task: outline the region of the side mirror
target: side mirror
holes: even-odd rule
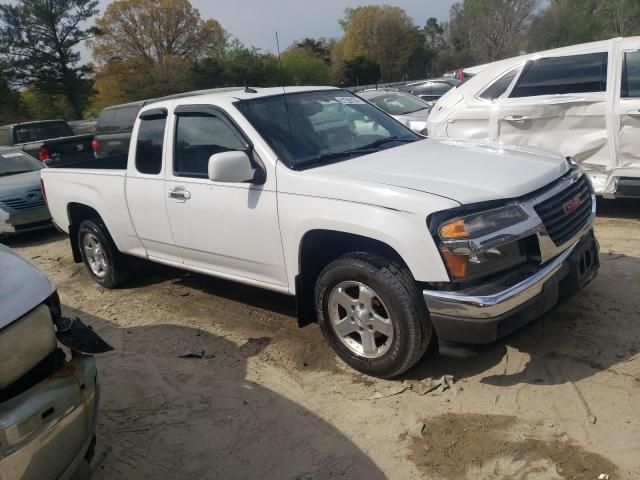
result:
[[[247,153],[243,151],[228,151],[212,155],[209,159],[208,166],[208,176],[211,181],[230,183],[243,183],[253,181],[256,176],[256,169],[252,163]]]

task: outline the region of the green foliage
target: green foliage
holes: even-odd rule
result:
[[[35,120],[54,119],[60,118],[65,119],[74,118],[74,111],[67,97],[60,94],[45,93],[32,87],[28,87],[21,92],[20,98],[23,111],[29,119]]]
[[[368,85],[378,83],[381,77],[381,70],[379,65],[374,61],[363,56],[359,56],[344,62],[344,70],[343,68],[344,82],[348,85]]]
[[[531,51],[542,50],[606,39],[618,36],[627,36],[640,34],[640,1],[636,0],[553,0],[547,8],[540,13],[533,23],[529,35],[529,47]]]
[[[330,70],[328,65],[324,59],[318,56],[311,50],[304,48],[298,48],[294,47],[284,52],[281,59],[283,75],[286,83],[296,85],[324,85],[329,83],[330,75]]]
[[[5,68],[7,67],[0,64],[0,125],[3,125],[26,119],[26,114],[21,111],[20,97],[18,93],[11,89],[7,81],[5,74]]]
[[[75,49],[79,43],[90,37],[95,31],[91,28],[84,29],[79,26],[97,14],[97,0],[19,0],[16,4],[0,4],[0,60],[4,59],[10,66],[10,81],[13,85],[22,86],[28,85],[41,92],[46,92],[50,95],[64,95],[71,106],[73,119],[81,117],[91,91],[90,70],[85,66],[79,65],[80,55]]]

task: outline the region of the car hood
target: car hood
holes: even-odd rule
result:
[[[568,162],[560,155],[534,149],[483,142],[425,139],[419,141],[315,169],[320,174],[415,190],[448,198],[464,204],[500,199],[516,198],[541,188],[563,175],[569,168]]]
[[[426,121],[428,117],[430,109],[426,108],[421,110],[407,114],[397,115],[393,117],[402,122],[411,121]]]
[[[0,244],[0,330],[12,323],[47,299],[55,290],[53,283],[31,263],[4,245]]]
[[[36,169],[36,171],[0,177],[0,198],[10,196],[14,194],[23,194],[31,190],[40,188],[40,171]]]

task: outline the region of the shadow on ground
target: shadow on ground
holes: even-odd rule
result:
[[[94,479],[121,478],[152,479],[330,479],[337,478],[360,479],[384,479],[384,475],[365,454],[339,431],[305,408],[247,379],[247,362],[270,344],[270,338],[252,338],[240,346],[222,337],[197,329],[171,325],[157,325],[124,329],[107,320],[65,307],[65,314],[79,316],[113,346],[115,351],[99,357],[98,364],[101,387],[101,403],[98,430],[98,447],[94,461]]]
[[[640,199],[619,199],[611,200],[599,198],[597,200],[597,216],[604,218],[635,219],[640,219]]]
[[[598,277],[583,290],[566,300],[544,316],[496,343],[482,347],[476,357],[465,359],[446,358],[441,356],[424,360],[402,378],[417,379],[452,374],[459,379],[488,373],[480,379],[482,383],[506,387],[518,384],[534,384],[553,385],[579,381],[606,370],[611,370],[617,365],[632,359],[640,352],[640,331],[638,327],[638,314],[640,307],[640,259],[618,254],[601,254],[601,267]],[[514,349],[528,354],[530,360],[522,365],[509,365],[508,349]],[[503,372],[488,374],[489,370],[495,370],[497,365],[502,365]],[[515,369],[518,373],[507,373]],[[635,379],[640,381],[640,373]]]
[[[43,245],[66,238],[67,234],[61,233],[52,226],[49,228],[32,232],[24,233],[16,235],[0,237],[0,242],[12,248],[34,247]]]

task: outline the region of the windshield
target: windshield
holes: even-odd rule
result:
[[[391,115],[404,115],[416,112],[430,107],[428,104],[419,98],[413,95],[404,93],[389,93],[381,95],[373,96],[367,99],[378,107]]]
[[[267,142],[282,161],[291,168],[299,169],[346,159],[421,139],[418,135],[365,101],[349,92],[341,90],[328,90],[290,94],[284,95],[259,98],[236,103],[237,107]]]
[[[20,151],[4,152],[0,151],[0,176],[5,176],[28,172],[42,169],[44,166],[32,157]]]
[[[15,143],[23,143],[34,142],[49,139],[71,136],[74,134],[66,122],[61,121],[59,122],[51,122],[19,125],[14,127]]]

